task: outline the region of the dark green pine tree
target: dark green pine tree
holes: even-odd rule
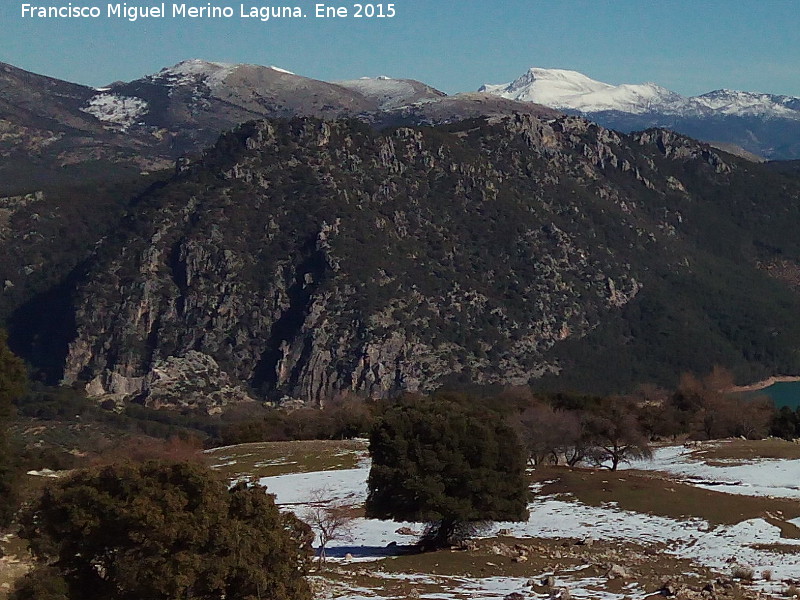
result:
[[[404,520],[430,523],[429,533],[422,542],[437,547],[452,543],[472,525],[488,521],[521,521],[528,517],[529,487],[525,472],[525,456],[514,432],[497,413],[461,402],[435,398],[408,398],[386,411],[373,430],[370,441],[372,464],[368,482],[369,490],[366,506],[367,517]]]

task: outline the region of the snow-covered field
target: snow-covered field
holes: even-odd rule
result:
[[[729,575],[736,565],[752,568],[755,574],[771,571],[771,582],[761,578],[757,583],[759,589],[776,594],[787,587],[780,580],[800,577],[800,540],[781,537],[780,529],[762,519],[745,520],[734,525],[712,525],[699,518],[680,520],[621,510],[611,503],[599,507],[589,506],[568,498],[537,495],[530,506],[530,518],[525,523],[496,523],[493,535],[500,529],[508,529],[515,538],[591,538],[657,546],[661,551]],[[708,464],[693,459],[684,447],[665,447],[657,450],[653,461],[637,462],[631,468],[655,470],[673,474],[682,481],[716,490],[758,496],[799,497],[800,460],[754,460],[746,464]],[[261,480],[276,497],[278,503],[299,513],[313,490],[325,490],[325,497],[344,500],[355,505],[362,504],[366,497],[369,463],[363,460],[358,468],[269,477]],[[331,542],[331,555],[339,558],[350,552],[355,560],[374,560],[387,554],[386,546],[392,542],[402,545],[412,543],[415,539],[395,532],[405,526],[419,532],[421,525],[362,519],[356,521],[351,541]],[[521,591],[529,578],[489,577],[467,578],[449,577],[447,583],[448,594],[423,596],[427,598],[502,598],[508,594]],[[564,583],[573,597],[619,599],[624,597],[639,598],[648,594],[631,584],[618,594],[601,591],[591,579],[577,575]],[[373,592],[354,590],[338,597],[357,599],[377,597]],[[444,577],[420,574],[413,578],[441,585]],[[723,481],[729,485],[711,485]],[[781,548],[768,547],[779,543]]]
[[[702,455],[682,446],[669,446],[654,450],[653,461],[638,461],[626,467],[642,470],[655,470],[676,475],[679,480],[704,488],[729,493],[756,496],[768,496],[786,498],[800,498],[800,460],[778,459],[762,459],[746,461],[738,459],[725,461],[716,460],[710,465],[702,460]]]

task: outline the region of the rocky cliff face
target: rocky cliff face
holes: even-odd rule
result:
[[[91,394],[136,397],[160,406],[169,395],[157,391],[157,381],[199,379],[185,373],[214,373],[198,388],[203,395],[214,387],[218,402],[252,396],[276,399],[290,397],[318,403],[344,389],[382,398],[402,390],[428,390],[454,377],[479,383],[521,384],[561,368],[547,353],[564,340],[581,338],[642,293],[655,265],[678,272],[686,265],[679,212],[663,208],[672,198],[688,197],[687,186],[661,167],[675,161],[690,162],[706,176],[725,179],[735,167],[707,148],[661,131],[629,139],[575,117],[548,119],[519,114],[511,118],[467,122],[438,129],[399,129],[378,133],[354,122],[323,122],[311,119],[251,123],[224,137],[196,163],[184,164],[171,183],[141,199],[116,238],[105,241],[76,296],[76,334],[65,361],[64,382],[86,381]]]

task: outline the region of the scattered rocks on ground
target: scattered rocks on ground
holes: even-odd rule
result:
[[[607,570],[606,576],[610,579],[614,579],[619,578],[624,579],[628,579],[632,577],[631,573],[624,567],[618,564],[614,564]]]
[[[559,588],[551,591],[549,598],[552,600],[571,600],[572,596],[568,588]]]
[[[419,535],[418,532],[417,532],[412,529],[408,527],[401,527],[396,530],[395,533],[399,535],[410,535],[414,536]]]
[[[512,557],[512,561],[517,563],[522,562],[527,562],[529,558],[525,555],[520,555],[518,556]]]

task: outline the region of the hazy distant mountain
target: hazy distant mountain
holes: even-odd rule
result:
[[[83,181],[92,176],[79,166],[93,164],[93,171],[104,171],[106,167],[114,169],[127,167],[137,171],[165,167],[172,163],[159,148],[164,143],[147,132],[123,131],[122,127],[97,119],[92,113],[99,110],[100,101],[97,91],[90,87],[66,82],[28,72],[0,62],[0,195],[35,189],[41,186],[78,177]],[[135,112],[135,101],[109,97],[105,100],[111,106],[119,106],[131,113]]]
[[[311,116],[326,119],[354,116],[376,127],[419,124],[434,125],[482,116],[578,113],[611,128],[629,132],[655,126],[670,128],[707,141],[718,143],[720,148],[744,155],[737,147],[767,158],[800,158],[800,99],[722,90],[689,99],[654,84],[612,86],[573,71],[532,69],[510,84],[484,86],[483,92],[448,96],[423,82],[382,76],[329,83],[297,75],[279,67],[212,62],[190,59],[131,82],[116,82],[100,89],[64,82],[0,64],[0,158],[0,194],[21,191],[17,183],[23,170],[28,182],[68,178],[72,172],[84,176],[76,166],[100,162],[102,169],[153,170],[170,166],[177,157],[198,152],[214,142],[221,133],[251,119]]]
[[[433,125],[482,116],[499,116],[517,113],[555,116],[560,113],[547,108],[488,95],[472,93],[449,96],[419,81],[382,76],[329,83],[297,75],[279,67],[188,60],[131,82],[116,82],[102,88],[93,88],[37,75],[0,62],[0,195],[27,192],[55,182],[84,182],[88,164],[92,172],[104,176],[111,171],[135,172],[171,167],[180,156],[199,152],[216,141],[220,134],[252,119],[309,116],[328,119],[353,116],[376,127],[423,124]]]
[[[334,84],[303,77],[277,67],[187,60],[132,82],[116,82],[99,89],[42,76],[0,62],[0,195],[29,191],[59,182],[82,182],[94,174],[105,176],[110,172],[147,171],[171,167],[176,159],[188,153],[196,153],[215,142],[220,134],[244,122],[256,119],[313,116],[327,119],[369,114],[411,103],[446,97],[443,93],[417,81],[390,78],[364,79]]]
[[[655,111],[676,112],[683,110],[686,99],[675,93],[652,83],[637,85],[626,84],[615,86],[594,80],[578,72],[565,70],[531,68],[528,72],[509,84],[495,85],[484,85],[479,91],[485,92],[520,101],[534,102],[559,109],[574,110],[589,113],[605,111],[617,111],[638,114]]]
[[[625,131],[639,130],[656,126],[669,128],[703,140],[737,145],[758,155],[773,159],[786,159],[800,157],[800,98],[760,93],[720,90],[693,97],[686,97],[653,83],[612,85],[592,79],[576,71],[553,69],[532,68],[517,79],[507,84],[481,86],[480,91],[519,101],[534,102],[568,112],[581,114],[607,127]]]

